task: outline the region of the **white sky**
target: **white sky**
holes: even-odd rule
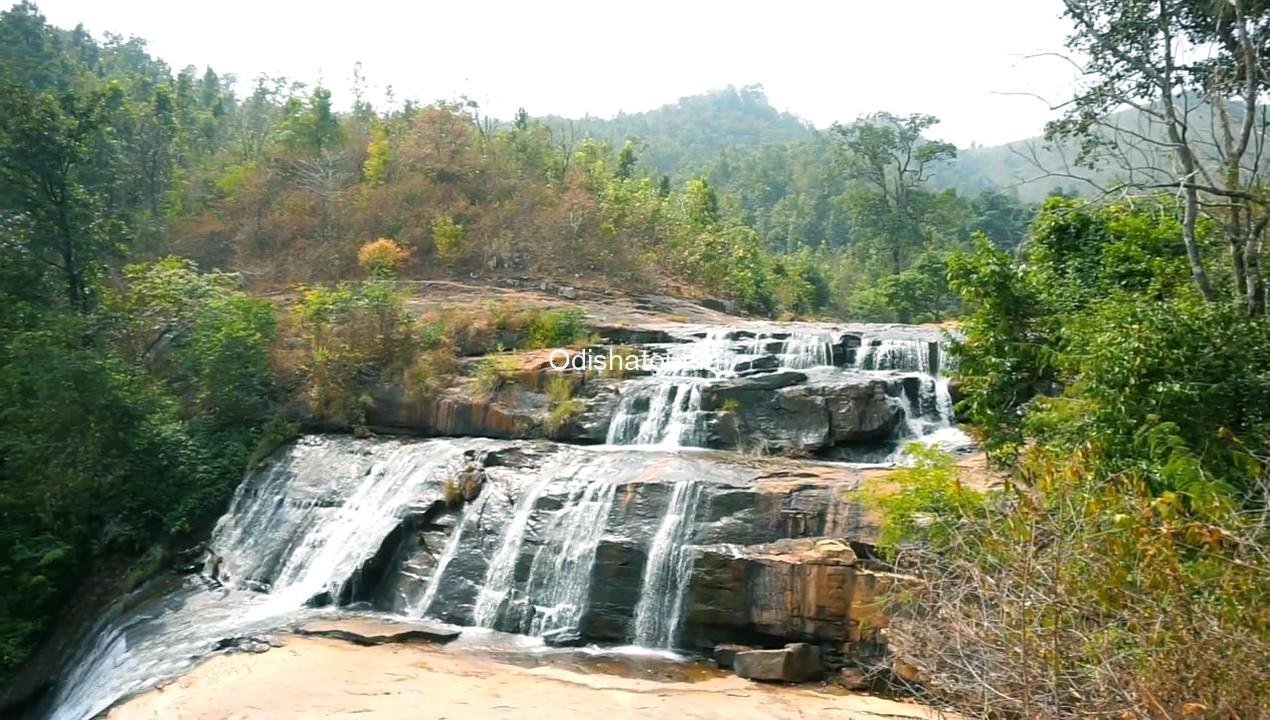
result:
[[[361,61],[374,98],[390,83],[397,97],[428,101],[465,94],[480,101],[486,112],[506,119],[522,104],[533,114],[612,116],[619,111],[638,112],[725,85],[763,84],[773,104],[823,126],[878,110],[932,113],[944,121],[931,135],[960,145],[996,144],[1037,134],[1052,114],[1040,100],[1001,93],[1034,92],[1057,102],[1069,95],[1075,77],[1069,65],[1054,58],[1023,59],[1030,53],[1061,50],[1068,27],[1060,16],[1060,0],[840,0],[834,3],[792,0],[770,3],[631,0],[625,2],[557,0],[413,2],[333,2],[122,0],[36,0],[49,22],[67,28],[81,22],[98,37],[108,31],[147,39],[151,52],[175,67],[208,65],[247,80],[262,72],[311,83],[320,78],[346,106],[354,62]]]

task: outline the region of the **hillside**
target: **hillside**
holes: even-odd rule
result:
[[[760,85],[750,85],[737,88],[732,86],[680,99],[673,103],[645,112],[622,114],[610,119],[589,118],[573,119],[550,116],[543,119],[551,127],[609,143],[616,148],[628,140],[635,141],[645,166],[650,172],[669,176],[672,181],[679,181],[702,168],[726,149],[802,140],[813,137],[817,132],[807,121],[772,107]]]

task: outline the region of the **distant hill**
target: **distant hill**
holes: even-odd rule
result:
[[[757,160],[761,167],[742,171],[767,176],[787,174],[791,165],[820,165],[814,172],[801,172],[803,183],[816,180],[833,182],[834,160],[828,132],[794,115],[773,108],[760,85],[727,88],[687,97],[648,112],[621,114],[612,119],[586,118],[571,120],[554,115],[542,119],[559,130],[571,124],[578,137],[591,137],[619,147],[628,139],[639,143],[640,164],[650,173],[668,175],[675,183],[697,174],[707,175],[732,191],[735,167]],[[953,189],[964,196],[976,196],[985,191],[1000,191],[1026,202],[1036,202],[1055,192],[1092,194],[1093,187],[1072,177],[1045,176],[1045,170],[1089,176],[1102,185],[1114,184],[1120,171],[1114,167],[1092,169],[1073,167],[1077,147],[1070,143],[1052,147],[1039,135],[1002,145],[960,148],[956,159],[935,170],[931,184],[938,189]],[[1137,111],[1125,111],[1112,117],[1118,124],[1135,132],[1159,136]],[[1208,120],[1207,108],[1194,109],[1195,127],[1205,127]],[[1155,155],[1150,161],[1165,168],[1171,160]],[[1231,111],[1238,117],[1240,108],[1232,106]],[[767,183],[769,191],[781,183]]]
[[[932,178],[932,185],[941,188],[952,188],[963,194],[977,194],[986,190],[1004,190],[1027,202],[1038,201],[1058,191],[1086,195],[1098,193],[1097,188],[1078,178],[1087,178],[1107,189],[1127,179],[1124,168],[1116,163],[1103,163],[1093,168],[1075,166],[1078,148],[1075,142],[1048,143],[1042,135],[1002,145],[959,149],[957,160],[940,169]],[[1168,170],[1175,162],[1171,151],[1162,144],[1134,141],[1134,137],[1154,138],[1163,144],[1165,129],[1139,110],[1131,109],[1111,115],[1108,122],[1122,129],[1122,140],[1130,139],[1125,154],[1135,166],[1134,182],[1170,182],[1173,176]],[[1212,107],[1197,100],[1189,111],[1192,145],[1201,156],[1207,155],[1210,161],[1217,161],[1217,151],[1212,135],[1220,127],[1213,116]],[[1237,124],[1243,116],[1242,104],[1232,103],[1229,108],[1233,121]],[[1109,138],[1113,133],[1109,130],[1102,134]],[[1064,173],[1080,177],[1063,177]],[[1160,168],[1153,172],[1146,167]]]
[[[542,119],[555,128],[567,127],[571,121],[581,136],[609,142],[619,148],[627,139],[639,142],[641,163],[655,173],[669,175],[674,180],[680,180],[714,161],[724,150],[811,139],[818,132],[810,123],[794,115],[776,110],[769,102],[761,86],[752,85],[739,88],[730,86],[720,90],[682,98],[676,102],[645,112],[619,115],[611,119],[587,118],[571,120],[553,115]]]

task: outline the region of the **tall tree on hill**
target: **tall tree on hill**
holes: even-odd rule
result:
[[[114,159],[113,149],[101,133],[121,100],[117,85],[88,92],[34,92],[13,85],[0,91],[0,216],[26,248],[27,256],[61,274],[67,304],[82,312],[89,307],[88,287],[91,272],[123,235],[123,228],[110,210],[108,175]]]
[[[1051,124],[1046,135],[1052,139],[1076,138],[1082,141],[1081,161],[1088,165],[1099,159],[1114,165],[1124,181],[1101,190],[1110,195],[1145,194],[1173,191],[1182,199],[1184,217],[1181,234],[1195,284],[1208,300],[1220,297],[1211,279],[1196,226],[1201,214],[1214,218],[1224,230],[1233,280],[1232,294],[1253,315],[1265,315],[1266,295],[1261,255],[1270,214],[1270,195],[1265,184],[1263,151],[1269,127],[1266,109],[1260,102],[1270,80],[1266,59],[1270,52],[1270,5],[1261,0],[1064,0],[1065,14],[1075,25],[1067,46],[1082,59],[1082,71],[1091,80],[1070,103],[1063,118]],[[1136,123],[1129,127],[1116,112],[1127,107],[1135,110]]]
[[[917,114],[901,117],[886,113],[877,113],[844,126],[835,124],[833,131],[839,139],[845,172],[852,185],[844,198],[853,218],[853,240],[867,246],[872,255],[885,261],[891,273],[902,272],[928,238],[927,217],[935,208],[934,196],[924,189],[933,167],[956,156],[955,146],[945,142],[925,140],[923,133],[939,122],[934,116]]]

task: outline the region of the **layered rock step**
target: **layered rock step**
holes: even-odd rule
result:
[[[944,364],[941,334],[936,330],[901,326],[765,325],[751,322],[744,327],[678,325],[644,328],[604,328],[610,345],[506,354],[498,359],[508,365],[508,381],[492,391],[462,376],[445,389],[421,397],[391,377],[372,388],[365,414],[365,424],[378,431],[428,436],[459,436],[513,439],[546,438],[575,443],[684,445],[794,455],[831,455],[880,447],[951,423],[951,390],[937,378]],[[558,401],[547,393],[552,378],[567,377],[572,388],[569,413],[555,412]],[[641,358],[638,369],[616,373],[595,369],[597,356],[611,365],[615,357]],[[303,405],[295,406],[292,415],[307,426],[331,430]],[[472,369],[481,358],[463,361]]]

